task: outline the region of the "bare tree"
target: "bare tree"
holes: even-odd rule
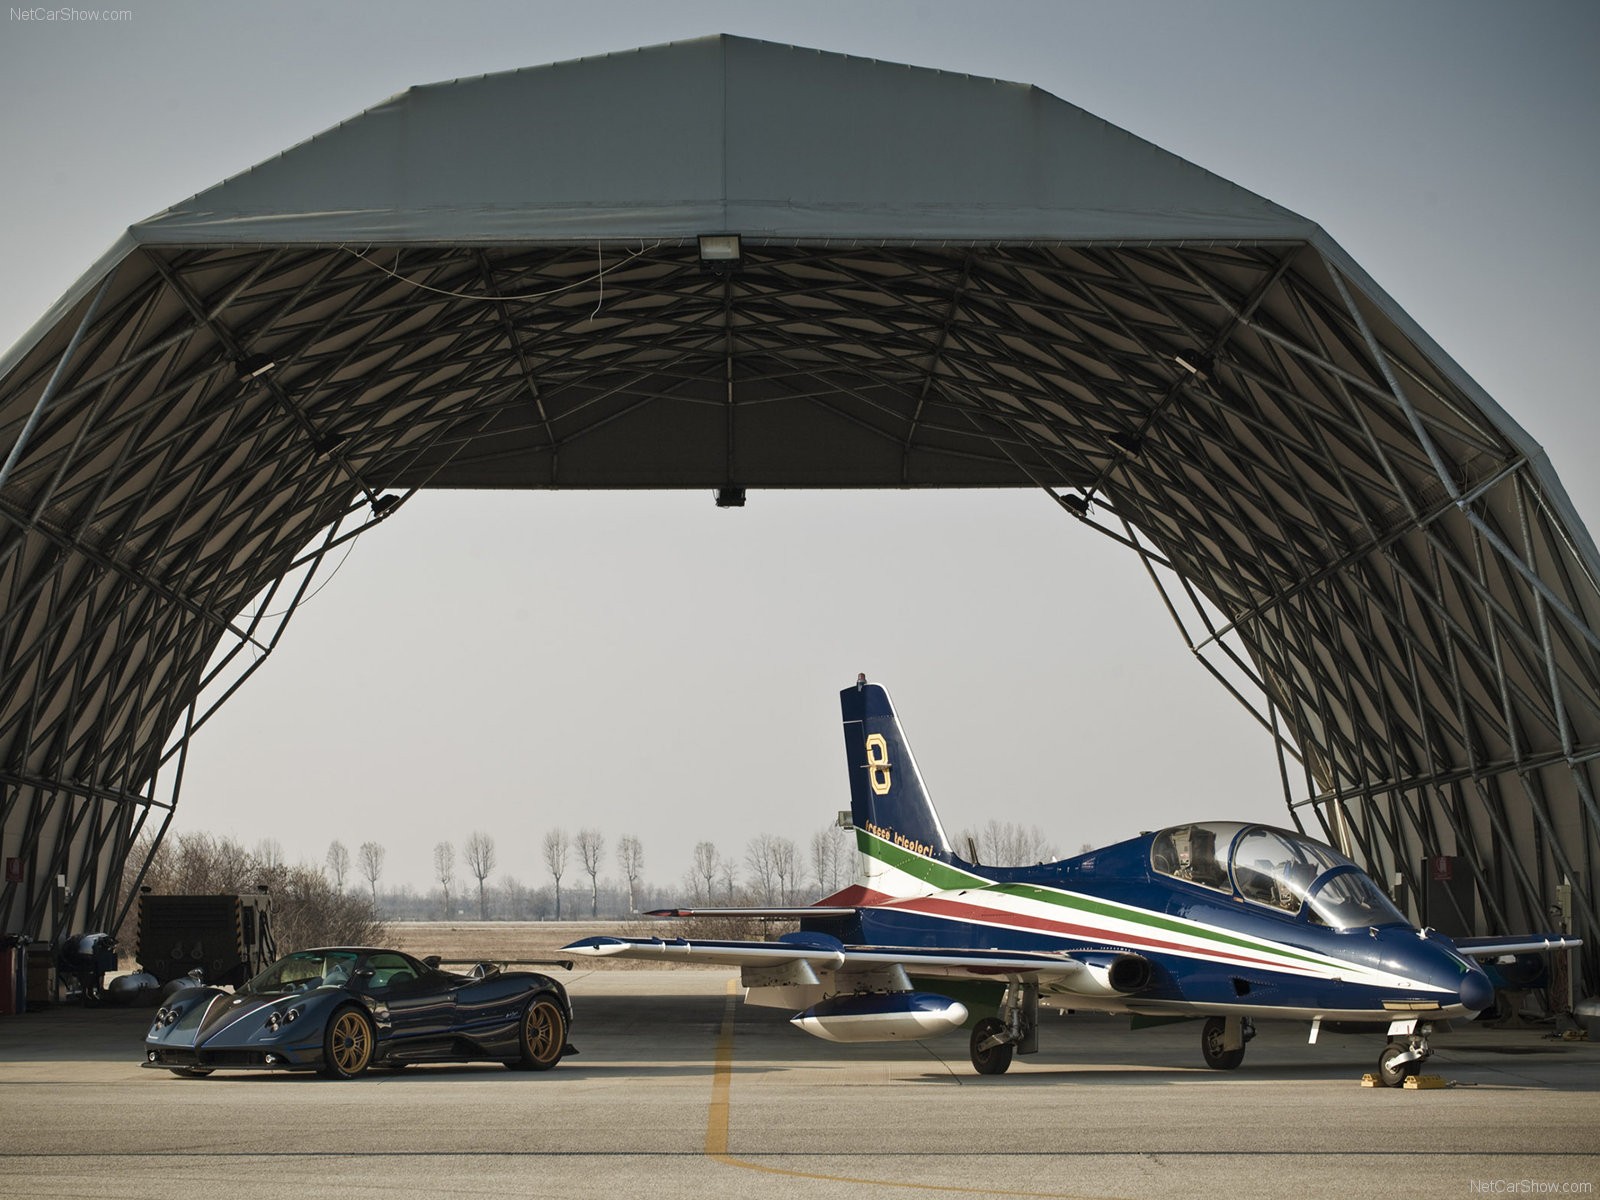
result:
[[[597,878],[603,853],[605,839],[599,831],[591,828],[584,828],[579,831],[576,837],[576,842],[584,871],[588,874],[591,880],[591,918],[597,916],[598,900],[598,883]]]
[[[718,877],[722,883],[724,904],[730,905],[734,903],[738,872],[738,865],[732,857],[721,857],[718,863]]]
[[[561,878],[568,864],[570,841],[564,830],[557,828],[546,833],[543,842],[543,854],[545,863],[554,881],[555,919],[559,921],[561,917]]]
[[[257,844],[253,855],[258,864],[267,869],[275,869],[281,867],[285,864],[284,850],[280,842],[270,837],[261,839]]]
[[[273,896],[273,924],[280,952],[308,946],[382,944],[388,938],[369,898],[336,893],[326,875],[314,865],[272,865],[249,853],[235,840],[197,832],[163,839],[141,881],[156,894],[222,894],[250,892],[264,886]],[[148,851],[148,841],[140,841],[141,851],[129,858],[142,863]]]
[[[441,884],[443,892],[443,917],[447,920],[453,915],[450,902],[450,885],[454,877],[456,861],[456,853],[453,844],[447,840],[437,843],[434,848],[433,857],[435,876]]]
[[[990,819],[980,832],[969,829],[964,831],[960,839],[962,846],[969,843],[977,845],[980,862],[990,866],[1022,866],[1053,860],[1059,856],[1056,848],[1036,825],[1026,826],[1011,822],[1002,822]]]
[[[801,868],[798,848],[793,840],[780,836],[772,839],[771,855],[772,871],[776,887],[777,902],[785,905],[793,903]]]
[[[846,831],[836,824],[830,824],[814,834],[811,841],[811,860],[813,876],[820,895],[824,896],[836,891],[844,884],[847,870],[845,865],[848,854],[845,842]]]
[[[753,877],[753,884],[760,902],[771,905],[776,902],[776,893],[778,882],[775,861],[777,839],[773,835],[762,833],[751,839],[747,846],[745,861]]]
[[[336,892],[342,895],[345,881],[351,866],[351,858],[348,850],[341,841],[335,840],[329,846],[325,861],[329,873],[333,878]]]
[[[358,850],[358,855],[361,872],[369,882],[373,902],[376,907],[376,889],[377,883],[382,874],[387,850],[376,842],[369,841],[361,844]]]
[[[719,854],[714,844],[708,841],[702,841],[696,844],[693,854],[693,878],[695,879],[694,898],[709,903],[712,899],[713,888],[719,866]],[[700,880],[704,880],[704,891],[702,895],[699,885]]]
[[[501,886],[506,899],[507,909],[512,920],[519,921],[525,919],[525,913],[527,902],[526,890],[515,877],[508,875],[503,877]]]
[[[618,840],[617,855],[619,868],[627,882],[628,896],[628,911],[631,915],[636,909],[636,897],[637,885],[642,872],[642,845],[639,838],[633,835],[625,835]]]
[[[494,839],[485,833],[474,831],[464,844],[463,855],[469,869],[478,881],[480,921],[487,920],[485,892],[485,881],[496,865],[496,849]]]

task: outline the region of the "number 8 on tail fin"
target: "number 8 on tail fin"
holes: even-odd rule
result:
[[[887,896],[916,896],[939,890],[937,863],[950,863],[953,859],[949,842],[928,795],[895,710],[885,689],[860,678],[857,684],[840,693],[852,801],[851,810],[860,857],[859,886]]]

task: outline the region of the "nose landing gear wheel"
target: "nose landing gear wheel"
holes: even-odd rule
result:
[[[1406,1078],[1418,1073],[1421,1063],[1416,1060],[1396,1062],[1396,1058],[1409,1049],[1406,1042],[1390,1042],[1379,1055],[1377,1076],[1384,1086],[1394,1088],[1402,1087]]]
[[[972,1033],[970,1043],[970,1056],[972,1064],[978,1073],[988,1075],[999,1075],[1005,1073],[1012,1063],[1014,1046],[1008,1041],[989,1046],[983,1044],[998,1035],[1004,1036],[1007,1032],[1006,1023],[994,1018],[988,1018],[978,1022]]]

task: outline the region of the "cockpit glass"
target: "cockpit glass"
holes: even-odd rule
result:
[[[1226,823],[1196,823],[1171,828],[1156,835],[1152,842],[1151,859],[1153,869],[1164,874],[1222,891],[1231,891],[1224,859],[1218,857],[1225,854],[1239,826]]]
[[[1254,827],[1237,839],[1232,856],[1233,874],[1240,896],[1296,914],[1301,910],[1305,896],[1317,878],[1335,867],[1349,865],[1347,860],[1320,844],[1268,828]]]
[[[1162,831],[1151,840],[1151,867],[1157,872],[1225,892],[1235,892],[1243,899],[1298,915],[1309,906],[1309,920],[1339,928],[1404,923],[1405,919],[1366,874],[1331,847],[1285,830],[1225,822],[1211,822],[1178,826]]]
[[[1314,919],[1337,929],[1407,923],[1406,919],[1368,876],[1359,870],[1353,868],[1331,875],[1312,890],[1309,899]]]

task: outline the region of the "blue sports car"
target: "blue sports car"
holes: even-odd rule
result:
[[[352,1078],[372,1067],[398,1068],[409,1064],[495,1060],[517,1069],[548,1070],[573,1049],[566,1040],[573,1010],[565,990],[555,979],[533,971],[507,971],[482,963],[463,975],[439,969],[437,958],[421,961],[398,951],[369,948],[324,948],[299,951],[280,959],[235,991],[196,986],[175,992],[160,1008],[146,1038],[145,1066],[188,1077],[203,1077],[218,1069],[317,1070],[331,1077]]]

